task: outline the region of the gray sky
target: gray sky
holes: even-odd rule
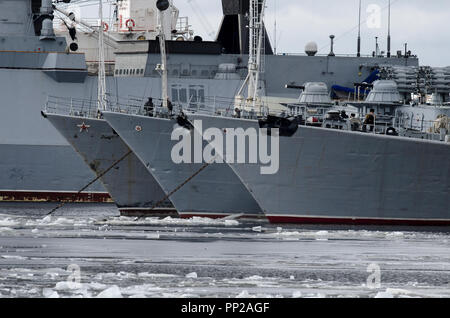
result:
[[[335,54],[356,54],[356,49],[359,0],[267,0],[266,19],[267,28],[273,44],[275,15],[277,19],[277,53],[303,53],[305,44],[311,41],[317,42],[319,49],[319,53],[329,53],[329,35],[333,33],[336,37],[335,44]],[[404,49],[404,43],[408,42],[408,49],[419,56],[422,65],[441,66],[450,66],[450,0],[391,0],[392,4],[391,12],[392,16],[391,23],[392,53]],[[375,49],[375,37],[378,36],[381,50],[386,52],[387,44],[387,10],[388,0],[362,0],[362,54],[371,54]],[[188,16],[195,31],[205,39],[214,39],[207,34],[217,32],[222,16],[221,0],[174,0],[174,4],[179,8],[181,16]],[[368,26],[365,19],[376,24],[376,18],[366,11],[370,5],[377,5],[382,9],[380,19],[380,28]]]

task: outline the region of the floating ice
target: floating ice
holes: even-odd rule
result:
[[[252,230],[252,231],[257,232],[262,232],[262,226],[255,226],[257,227],[253,227]]]
[[[302,292],[298,291],[294,291],[292,295],[292,298],[301,298],[302,296]]]
[[[59,293],[53,290],[48,288],[44,288],[42,292],[44,297],[47,298],[60,298],[59,294],[57,294]]]
[[[2,258],[7,259],[23,260],[25,260],[28,258],[16,255],[1,255]]]
[[[19,222],[15,221],[12,219],[8,217],[7,217],[3,219],[0,219],[0,227],[8,227],[15,226],[19,225]]]
[[[123,298],[122,294],[119,287],[116,285],[113,286],[101,292],[97,295],[97,298]]]
[[[263,280],[264,278],[262,276],[255,275],[245,278],[245,280]]]
[[[196,272],[193,272],[188,274],[187,273],[186,278],[191,278],[195,279],[199,277],[198,276]]]
[[[3,233],[10,232],[14,231],[12,228],[8,227],[0,227],[0,233]]]
[[[54,289],[58,290],[58,291],[77,290],[81,289],[83,288],[83,284],[76,282],[66,281],[62,281],[64,282],[58,282],[55,287]]]
[[[378,292],[376,296],[374,297],[377,298],[394,298],[394,296],[390,293],[386,291],[387,292]]]
[[[243,290],[241,293],[236,296],[236,298],[255,298],[255,296],[251,296],[247,290]]]
[[[42,219],[42,221],[45,223],[50,223],[52,220],[52,216],[50,215],[47,216]]]
[[[235,220],[225,220],[224,222],[225,226],[235,226],[239,225],[239,222]]]
[[[111,219],[98,222],[98,224],[107,225],[137,225],[135,224],[144,225],[175,225],[184,226],[207,225],[238,226],[239,222],[235,220],[223,219],[214,219],[202,217],[195,217],[188,219],[167,217],[163,219],[158,218],[154,217],[146,218],[126,217],[122,216],[120,217],[115,217]]]
[[[156,274],[145,272],[141,273],[139,273],[138,276],[140,278],[171,278],[178,277],[177,275],[169,274]]]
[[[93,282],[89,284],[89,288],[90,288],[97,291],[102,291],[106,289],[107,289],[108,286],[107,285],[95,282]]]

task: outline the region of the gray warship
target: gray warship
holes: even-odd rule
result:
[[[264,106],[256,85],[258,77],[260,48],[256,48],[250,55],[247,80],[248,90],[246,99],[238,98],[230,105],[235,117],[220,116],[214,107],[214,115],[206,115],[202,109],[187,113],[191,125],[175,125],[174,129],[184,129],[188,135],[203,135],[216,154],[211,166],[222,165],[231,167],[261,208],[270,221],[276,223],[303,223],[373,225],[450,225],[450,167],[447,160],[450,154],[450,144],[446,142],[380,134],[374,129],[364,132],[299,125],[298,117],[289,118],[274,114]],[[151,121],[139,116],[114,112],[103,112],[106,119],[124,140],[146,160],[154,162],[146,147],[155,129],[150,126],[144,129],[140,123]],[[269,140],[269,145],[265,145],[277,159],[276,169],[267,173],[267,162],[260,157],[255,162],[251,162],[256,150],[250,145],[256,136],[260,146]],[[174,145],[166,142],[158,144],[158,157],[168,156]],[[368,96],[369,101],[376,102],[376,95],[383,96],[382,83],[378,82],[372,94]],[[177,169],[187,169],[193,165],[179,164]],[[228,143],[227,134],[231,134],[232,143]],[[244,155],[240,160],[235,158],[236,154]],[[209,129],[207,138],[203,129]],[[216,180],[226,177],[218,174]],[[164,162],[171,160],[167,157]]]
[[[0,87],[1,101],[0,149],[2,156],[0,160],[0,200],[5,201],[54,201],[64,200],[87,201],[109,201],[109,195],[100,181],[83,193],[77,194],[79,189],[96,177],[95,172],[90,169],[48,121],[39,115],[51,95],[70,96],[75,99],[93,100],[97,94],[97,61],[92,61],[89,51],[83,52],[83,38],[95,37],[96,29],[89,33],[79,31],[72,41],[73,27],[67,29],[66,34],[55,34],[52,21],[55,17],[55,11],[61,4],[38,0],[20,0],[12,1],[0,0]],[[171,54],[168,62],[169,80],[169,94],[172,101],[187,107],[206,107],[204,96],[220,96],[233,98],[245,78],[248,55],[247,23],[248,1],[223,0],[224,17],[216,41],[203,41],[199,38],[182,40],[177,33],[166,45]],[[297,98],[297,90],[285,89],[286,84],[296,86],[308,81],[321,81],[331,85],[351,86],[368,78],[378,65],[418,65],[418,58],[406,53],[399,56],[339,56],[335,54],[320,56],[314,50],[302,55],[274,55],[268,39],[264,54],[266,71],[262,77],[262,84],[265,94],[289,100]],[[116,17],[119,30],[107,30],[108,42],[112,47],[113,62],[107,70],[106,83],[109,96],[121,96],[130,100],[138,97],[143,100],[151,96],[160,99],[160,75],[156,69],[160,61],[159,44],[151,30],[133,30],[132,22],[125,30],[120,29],[120,17]],[[118,5],[134,6],[133,0],[118,1]],[[156,1],[149,1],[149,6],[154,6]]]
[[[102,175],[101,181],[123,216],[149,216],[153,215],[160,216],[179,216],[169,199],[159,202],[164,199],[166,195],[152,175],[112,128],[102,119],[84,118],[81,122],[79,117],[74,117],[49,113],[43,114],[66,139],[80,155],[85,163],[98,175]],[[106,171],[110,166],[114,166],[111,171]],[[125,157],[123,161],[119,159]]]

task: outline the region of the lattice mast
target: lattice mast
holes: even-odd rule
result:
[[[103,7],[102,0],[99,0],[99,27],[98,48],[99,52],[98,57],[98,108],[100,111],[105,110],[107,105],[106,94],[106,77],[105,64],[104,41],[104,30],[103,11]]]
[[[167,60],[166,43],[165,28],[164,30],[165,22],[165,17],[166,11],[171,5],[168,0],[158,0],[157,2],[158,14],[159,18],[158,31],[159,42],[160,46],[161,60],[161,64],[157,68],[161,75],[162,102],[162,106],[166,108],[168,107],[168,79]]]

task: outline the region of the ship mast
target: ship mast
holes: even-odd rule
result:
[[[165,31],[164,26],[165,28],[165,12],[170,6],[170,2],[167,0],[158,0],[156,5],[159,11],[159,27],[158,25],[159,33],[159,39],[161,58],[161,64],[157,66],[157,70],[161,73],[162,81],[161,85],[162,91],[162,106],[166,108],[168,107],[168,82],[167,61],[166,42]]]
[[[247,104],[251,103],[251,105],[254,109],[258,94],[258,85],[261,68],[261,58],[262,46],[264,45],[263,40],[264,27],[263,22],[265,6],[265,0],[250,0],[249,31],[250,35],[249,42],[249,49],[248,74],[238,94],[240,96],[247,85],[248,90],[247,95]]]
[[[99,54],[98,59],[99,57],[98,66],[98,110],[102,111],[106,109],[106,75],[105,66],[104,43],[104,34],[103,7],[102,0],[99,0],[99,35],[98,40]]]

